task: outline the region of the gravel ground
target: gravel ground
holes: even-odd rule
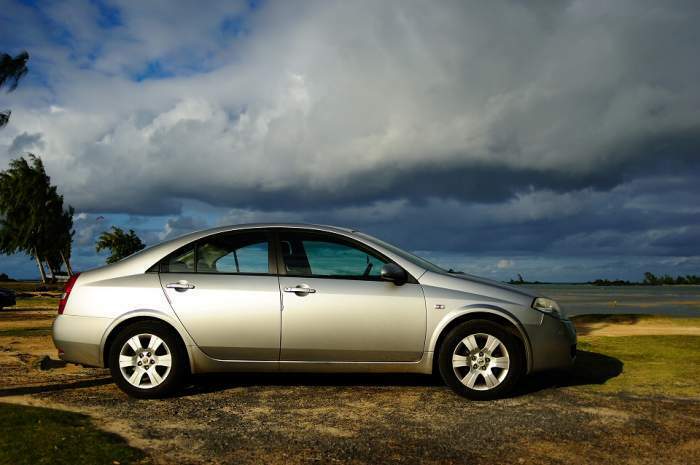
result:
[[[150,401],[130,399],[113,385],[106,370],[84,368],[50,359],[46,354],[56,354],[49,336],[0,336],[0,401],[22,402],[89,413],[101,427],[122,435],[133,445],[146,451],[156,463],[314,464],[413,463],[517,464],[522,463],[565,464],[700,464],[700,399],[666,398],[661,385],[657,397],[602,393],[595,386],[619,374],[624,367],[618,359],[589,352],[580,352],[575,371],[568,374],[543,374],[527,378],[513,398],[489,402],[472,402],[456,396],[433,377],[406,375],[315,375],[283,374],[255,375],[236,374],[200,377],[177,398]]]
[[[415,463],[580,463],[699,464],[700,460],[700,403],[696,400],[638,398],[620,395],[605,395],[574,387],[555,387],[565,378],[544,376],[528,379],[522,392],[510,399],[487,402],[470,402],[459,397],[429,377],[390,375],[230,375],[204,377],[178,397],[166,400],[149,401],[129,399],[111,384],[34,393],[32,398],[41,403],[90,413],[106,428],[119,433],[162,463]]]

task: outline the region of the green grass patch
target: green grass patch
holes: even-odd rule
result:
[[[32,296],[30,297],[17,297],[15,306],[9,308],[24,309],[41,309],[46,308],[53,309],[57,309],[60,297],[38,296]]]
[[[37,281],[0,281],[0,288],[11,289],[17,292],[55,291],[63,291],[66,283],[42,284]]]
[[[0,465],[81,464],[113,464],[150,463],[143,452],[127,445],[123,439],[116,435],[102,431],[95,427],[86,415],[50,409],[0,403]]]
[[[44,327],[40,328],[21,328],[0,330],[0,337],[16,337],[39,336],[43,336],[50,335],[52,331],[50,327]]]
[[[577,324],[594,324],[599,323],[624,325],[640,323],[662,323],[677,326],[696,326],[700,325],[700,317],[680,317],[665,315],[641,314],[587,314],[572,317],[571,320]]]
[[[700,397],[700,336],[627,336],[621,337],[585,336],[579,338],[579,350],[607,356],[622,362],[622,372],[600,384],[582,384],[580,388],[606,392],[624,392],[639,395],[646,395],[668,397]],[[597,357],[583,356],[577,362],[576,371],[595,373]]]

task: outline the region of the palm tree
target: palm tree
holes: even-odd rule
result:
[[[70,205],[65,211],[63,205],[63,198],[60,194],[51,198],[46,206],[46,213],[47,227],[42,242],[39,247],[42,252],[50,271],[54,276],[61,268],[61,264],[65,265],[66,270],[69,275],[72,275],[72,268],[70,264],[71,249],[72,247],[74,209]]]
[[[28,72],[27,63],[30,55],[25,51],[13,57],[5,53],[0,54],[0,90],[3,86],[7,86],[9,92],[15,90],[21,78],[25,76]],[[0,113],[0,128],[4,127],[8,122],[11,114],[11,110],[5,110]]]
[[[143,249],[146,246],[131,228],[127,234],[120,228],[112,226],[111,231],[103,231],[96,244],[96,251],[99,252],[103,250],[109,249],[111,253],[106,260],[108,264],[116,262],[130,255]]]
[[[46,281],[44,263],[46,260],[53,275],[60,269],[61,255],[65,259],[66,269],[70,270],[69,258],[73,233],[72,226],[73,209],[69,206],[67,210],[63,208],[63,198],[52,185],[40,158],[29,153],[27,159],[21,157],[10,162],[10,166],[6,171],[0,172],[0,253],[11,254],[22,252],[34,257],[38,267],[42,281]]]

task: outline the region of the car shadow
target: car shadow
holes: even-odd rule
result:
[[[174,396],[185,397],[214,392],[240,387],[273,386],[333,386],[342,388],[363,387],[440,387],[445,385],[437,375],[404,374],[398,373],[247,373],[218,373],[193,376],[190,384]],[[578,350],[576,364],[569,370],[537,373],[523,378],[510,397],[517,397],[552,388],[585,385],[600,385],[617,376],[622,372],[623,364],[619,359],[598,353]],[[71,381],[33,386],[23,386],[0,388],[0,397],[44,393],[101,386],[113,383],[111,377],[101,377],[85,380]]]
[[[14,396],[47,393],[75,389],[94,387],[110,384],[113,382],[110,376],[92,379],[75,381],[71,381],[49,384],[29,386],[21,386],[4,388],[0,388],[0,398],[10,396]]]
[[[513,396],[524,395],[551,388],[589,385],[601,385],[621,374],[623,370],[623,362],[617,358],[599,353],[579,350],[574,365],[569,369],[536,373],[524,378],[514,392]]]
[[[278,373],[217,373],[197,375],[192,377],[191,384],[186,388],[178,393],[175,397],[183,397],[241,387],[269,386],[282,387],[306,386],[365,387],[438,386],[442,384],[441,380],[437,377],[417,374],[390,373]]]
[[[194,376],[190,385],[175,396],[184,397],[213,392],[239,387],[270,386],[325,386],[348,387],[437,387],[445,385],[438,375],[429,375],[390,373],[381,374],[327,373],[221,373]],[[585,385],[600,385],[617,376],[622,372],[623,364],[619,359],[595,352],[578,351],[574,366],[568,370],[543,372],[527,376],[522,379],[511,397],[516,397],[552,388]]]

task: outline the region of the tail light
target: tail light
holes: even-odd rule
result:
[[[63,314],[68,298],[77,279],[80,273],[76,273],[69,277],[67,282],[63,293],[59,302],[58,309],[58,313],[59,315]]]

